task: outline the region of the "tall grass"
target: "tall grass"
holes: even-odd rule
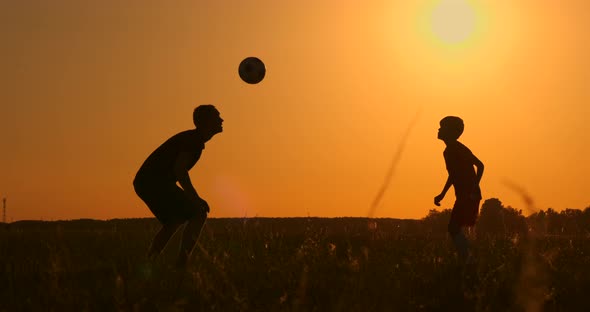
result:
[[[186,272],[176,271],[172,266],[179,243],[176,236],[159,261],[152,263],[145,262],[145,252],[159,224],[153,219],[71,222],[52,222],[29,224],[13,224],[0,230],[0,311],[48,310],[105,311],[174,311],[178,310],[239,311],[424,311],[440,310],[501,311],[525,311],[516,287],[528,287],[522,283],[522,277],[527,268],[523,261],[528,256],[521,242],[509,238],[476,240],[474,246],[478,261],[466,269],[458,265],[445,233],[425,232],[420,221],[385,219],[373,219],[374,227],[367,228],[367,218],[300,218],[278,219],[253,218],[249,219],[209,219]],[[590,244],[583,238],[536,237],[535,254],[545,269],[540,308],[548,310],[581,311],[590,306],[586,301],[584,291],[590,285]]]

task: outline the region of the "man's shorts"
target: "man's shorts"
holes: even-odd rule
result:
[[[134,188],[136,193],[145,203],[157,219],[163,224],[178,222],[184,222],[195,217],[199,214],[203,214],[206,218],[206,212],[192,203],[189,198],[181,188],[176,185],[151,185],[147,183],[141,183],[136,180],[134,183]]]
[[[458,196],[453,207],[449,224],[449,230],[452,231],[451,227],[458,230],[461,227],[474,226],[476,222],[478,215],[479,210],[480,198],[471,198],[468,196]]]

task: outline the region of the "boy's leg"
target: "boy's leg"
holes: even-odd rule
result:
[[[459,259],[463,264],[469,260],[470,252],[470,243],[462,229],[474,225],[477,218],[479,204],[479,200],[474,200],[467,196],[458,196],[455,202],[448,227],[449,233],[458,252]]]
[[[155,236],[148,252],[148,258],[151,259],[155,258],[160,255],[162,251],[165,247],[170,239],[182,224],[184,222],[172,222],[161,225],[163,226]]]
[[[457,250],[460,262],[462,263],[466,262],[469,255],[469,241],[461,230],[461,227],[452,219],[448,226],[448,230],[454,245]]]
[[[187,262],[198,239],[203,226],[207,217],[207,213],[203,211],[196,214],[193,218],[189,219],[183,233],[180,250],[177,262],[177,267],[185,267]]]

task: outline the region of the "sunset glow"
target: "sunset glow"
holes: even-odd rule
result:
[[[523,207],[522,198],[505,184],[506,179],[527,189],[540,209],[584,208],[590,205],[588,193],[590,116],[589,1],[386,1],[378,0],[337,2],[324,0],[283,1],[133,2],[108,0],[91,2],[57,0],[50,2],[0,1],[4,27],[0,27],[3,40],[0,83],[4,88],[0,95],[0,198],[7,197],[7,220],[152,217],[151,213],[133,191],[132,180],[143,160],[170,135],[192,128],[191,114],[196,104],[215,104],[224,120],[224,131],[208,142],[201,158],[190,173],[194,186],[210,204],[212,217],[366,216],[422,219],[434,207],[433,200],[445,182],[444,143],[436,138],[440,119],[448,114],[462,117],[466,125],[461,139],[486,165],[481,184],[483,198],[497,197],[508,206]],[[260,85],[245,84],[236,72],[240,62],[249,55],[262,59],[269,70]],[[408,126],[420,110],[389,184],[378,206],[371,210],[371,203],[380,189]],[[442,201],[442,208],[452,207],[453,195]]]

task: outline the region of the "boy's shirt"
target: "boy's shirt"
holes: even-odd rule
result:
[[[475,190],[481,198],[479,186],[475,189],[474,188],[476,184],[477,178],[474,166],[476,158],[470,150],[460,142],[456,141],[447,145],[447,146],[443,153],[447,170],[451,181],[455,190],[456,197],[470,196]]]

